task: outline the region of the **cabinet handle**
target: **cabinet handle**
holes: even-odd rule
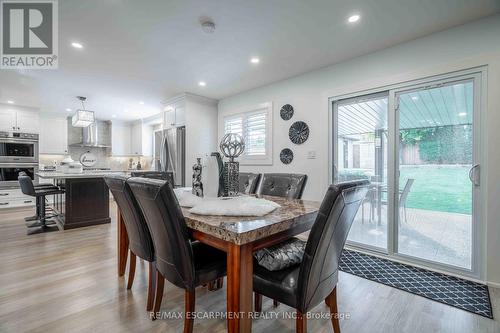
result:
[[[7,196],[10,194],[8,193],[0,193],[0,196]]]
[[[25,200],[24,203],[32,203],[32,200]]]
[[[7,205],[10,203],[6,202],[4,202],[0,203],[0,205],[4,206],[2,205]]]

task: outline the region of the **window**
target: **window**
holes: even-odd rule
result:
[[[234,114],[224,117],[224,134],[231,133],[236,133],[242,136],[245,142],[245,152],[240,156],[239,160],[241,164],[253,165],[272,164],[272,137],[271,133],[272,125],[272,108],[271,103],[264,103],[253,108],[247,109],[248,111]]]

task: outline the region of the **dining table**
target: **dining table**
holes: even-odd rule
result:
[[[264,216],[230,216],[198,215],[190,212],[188,208],[182,208],[185,221],[192,238],[227,253],[227,311],[226,315],[227,331],[231,333],[246,333],[251,332],[253,313],[253,252],[282,242],[292,237],[310,230],[316,218],[321,202],[301,200],[270,196],[258,196],[279,204],[278,208]],[[119,207],[117,214],[118,252],[118,276],[124,276],[128,252],[128,237]]]

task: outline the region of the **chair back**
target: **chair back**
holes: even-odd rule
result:
[[[298,310],[305,312],[318,304],[328,296],[336,286],[337,280],[339,260],[351,226],[358,209],[368,190],[369,180],[355,180],[330,186],[323,200],[315,222],[310,232],[299,273],[297,301]]]
[[[36,196],[36,193],[32,179],[25,173],[19,173],[18,180],[23,194],[31,196]]]
[[[192,250],[187,227],[179,204],[171,186],[168,182],[162,180],[135,177],[127,179],[127,182],[130,186],[134,195],[140,206],[144,215],[151,234],[155,249],[156,261],[156,268],[168,281],[181,288],[189,290],[193,290],[195,286],[195,276]]]
[[[154,261],[154,248],[151,236],[143,214],[129,186],[126,182],[128,177],[121,175],[106,175],[104,179],[114,198],[121,212],[129,240],[129,248],[135,255],[150,262]]]
[[[412,178],[408,179],[407,180],[405,186],[401,194],[399,202],[399,205],[402,207],[406,206],[406,202],[412,186],[414,182],[415,179],[410,179]]]
[[[167,180],[169,182],[174,186],[175,185],[173,172],[169,171],[165,172],[161,171],[135,171],[131,173],[132,178],[133,177],[141,177],[155,179]]]
[[[242,172],[240,173],[239,174],[239,189],[240,193],[249,194],[255,194],[257,189],[257,186],[262,175],[254,173],[248,173]]]
[[[304,190],[306,183],[307,179],[307,175],[301,174],[270,173],[266,173],[268,174],[263,174],[261,183],[258,190],[258,194],[263,195],[267,195],[283,197],[290,199],[300,199]]]

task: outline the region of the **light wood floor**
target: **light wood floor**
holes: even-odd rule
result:
[[[170,319],[151,322],[145,310],[146,280],[146,264],[139,262],[133,288],[129,292],[125,288],[125,280],[116,276],[116,262],[115,207],[111,204],[113,224],[38,235],[27,236],[22,217],[30,215],[31,211],[0,211],[0,332],[182,332],[182,319]],[[357,277],[341,273],[338,287],[339,311],[350,315],[350,319],[340,321],[343,333],[376,332],[500,332],[500,289],[491,290],[494,313],[497,319],[492,320]],[[198,288],[196,302],[196,311],[225,311],[225,290],[210,292],[203,288]],[[294,332],[293,319],[254,319],[253,332]],[[167,283],[161,311],[181,311],[183,307],[183,291]],[[225,332],[225,321],[221,319],[200,319],[195,321],[194,332]],[[331,324],[327,319],[309,320],[309,332],[332,332]],[[270,299],[264,299],[263,310],[267,312],[276,311],[280,315],[292,309],[282,305],[274,311]],[[325,305],[321,304],[312,312],[317,314],[327,311]]]

